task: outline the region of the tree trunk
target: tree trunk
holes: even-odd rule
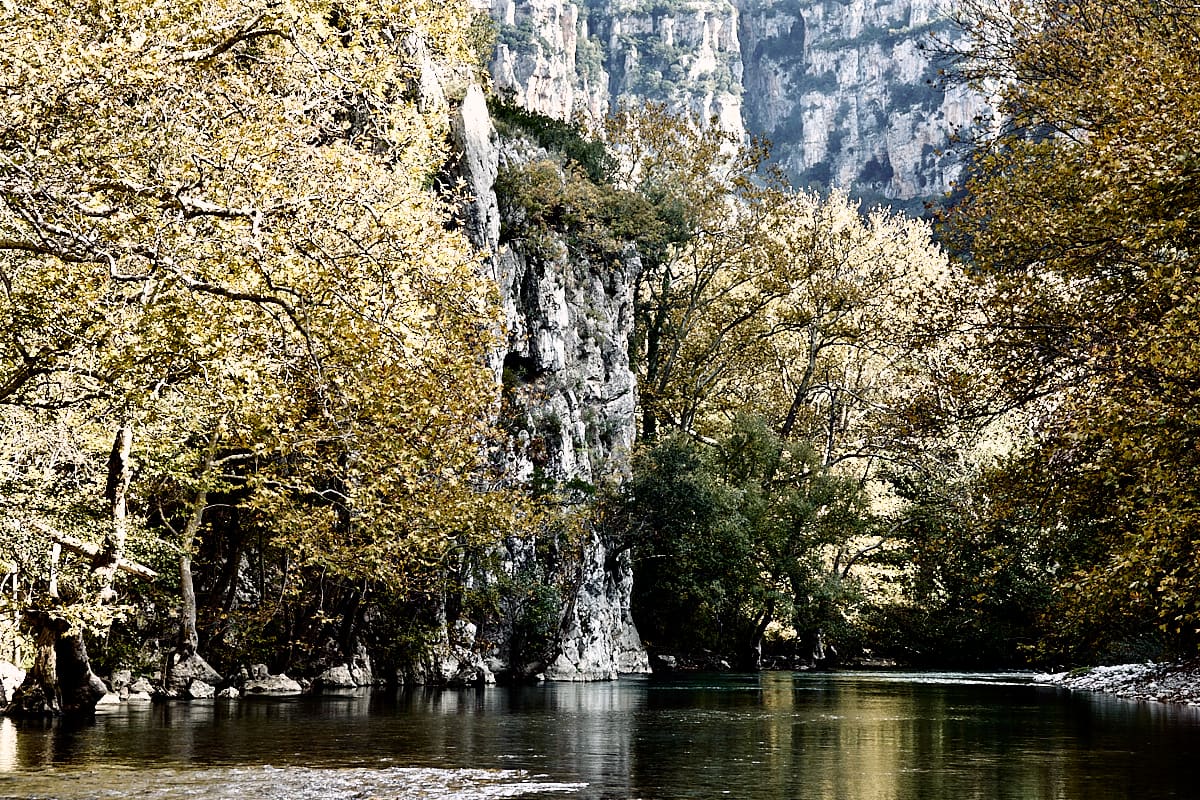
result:
[[[182,536],[180,563],[180,629],[174,653],[168,655],[163,675],[165,687],[178,691],[186,688],[194,677],[207,681],[219,680],[219,675],[198,653],[197,607],[192,570],[192,555],[207,506],[208,495],[207,482],[212,471],[217,447],[222,434],[224,418],[221,418],[213,430],[201,469],[201,483],[193,502],[193,506]]]
[[[776,603],[773,598],[768,600],[759,620],[755,626],[751,639],[746,658],[746,667],[751,670],[760,670],[762,666],[762,645],[766,630],[773,618]]]
[[[99,585],[99,598],[101,605],[115,602],[116,594],[112,586],[115,573],[123,556],[128,530],[127,497],[131,477],[130,458],[132,444],[132,427],[127,423],[123,423],[117,432],[109,458],[106,494],[110,509],[111,523],[105,538],[103,548],[93,564],[93,574]]]
[[[103,681],[93,673],[82,633],[69,631],[66,623],[52,618],[44,612],[29,611],[26,618],[35,630],[34,661],[21,686],[16,691],[5,713],[15,716],[38,717],[65,714],[71,715],[92,713],[97,702],[107,691]]]

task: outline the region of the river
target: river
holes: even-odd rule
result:
[[[1200,709],[1130,702],[1036,685],[1028,676],[945,673],[844,672],[836,673],[767,673],[462,690],[383,692],[280,700],[200,701],[123,707],[83,722],[19,722],[0,718],[0,797],[75,800],[109,798],[315,800],[358,799],[577,798],[581,800],[673,800],[683,798],[736,798],[740,800],[1090,800],[1200,797]]]

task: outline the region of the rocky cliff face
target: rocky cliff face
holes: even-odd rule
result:
[[[938,39],[950,36],[950,27],[939,11],[939,0],[568,0],[493,0],[491,12],[501,31],[491,70],[498,84],[528,108],[560,118],[580,112],[597,119],[618,103],[651,98],[716,119],[725,130],[765,135],[773,142],[775,157],[798,186],[843,186],[870,202],[884,201],[919,206],[919,200],[947,192],[963,170],[960,157],[950,136],[990,113],[985,99],[961,86],[945,87],[939,79]]]
[[[501,148],[480,89],[472,88],[460,106],[454,130],[459,159],[455,169],[472,199],[462,216],[467,233],[486,255],[486,264],[501,291],[506,346],[495,354],[494,368],[503,388],[503,423],[510,432],[510,444],[503,455],[505,476],[514,481],[536,485],[581,486],[619,479],[627,472],[635,433],[636,380],[629,363],[628,344],[633,322],[633,283],[637,268],[635,252],[599,266],[558,238],[534,248],[500,240],[501,218],[494,184],[503,162],[528,158],[529,145]],[[550,662],[541,666],[548,678],[560,680],[611,679],[623,672],[647,672],[649,663],[629,611],[632,574],[628,553],[615,552],[601,531],[592,529],[554,554],[559,570],[565,566],[567,587]],[[513,635],[511,628],[492,632],[477,644],[475,627],[461,626],[450,632],[448,644],[460,654],[438,666],[438,672],[451,674],[505,660],[505,637]],[[528,570],[537,557],[533,543],[513,540],[498,560],[500,570],[511,579]],[[517,664],[509,666],[520,672],[528,666]],[[464,652],[475,650],[474,663]]]

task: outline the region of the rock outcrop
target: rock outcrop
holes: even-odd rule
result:
[[[566,119],[579,112],[597,120],[619,104],[652,99],[714,119],[724,130],[765,135],[774,143],[774,156],[798,186],[845,187],[866,200],[920,206],[919,200],[946,193],[961,174],[964,165],[951,137],[992,114],[984,97],[962,86],[946,86],[940,74],[947,42],[954,34],[938,0],[664,0],[649,4],[624,0],[492,0],[491,12],[501,31],[491,68],[497,85],[531,110]]]
[[[275,696],[281,696],[298,695],[304,692],[300,683],[290,678],[284,673],[274,675],[257,673],[255,677],[251,677],[245,683],[242,690],[244,695]]]
[[[165,687],[168,691],[176,693],[186,693],[194,681],[199,681],[209,685],[219,685],[223,680],[222,676],[198,654],[194,653],[184,659],[170,665],[165,682]]]
[[[501,148],[481,92],[470,90],[461,104],[453,130],[459,154],[452,174],[472,195],[463,213],[464,230],[487,257],[486,267],[500,289],[506,342],[492,364],[503,390],[502,412],[511,443],[499,457],[508,480],[528,485],[591,485],[621,479],[628,471],[635,430],[636,379],[629,362],[628,343],[632,331],[634,282],[638,265],[634,250],[598,264],[563,239],[549,247],[527,248],[519,241],[501,241],[499,204],[494,187],[500,168],[514,166],[529,155],[529,146]],[[546,668],[546,676],[561,679],[613,678],[620,672],[648,672],[648,661],[629,612],[631,569],[628,553],[616,552],[603,536],[594,531],[577,551],[559,553],[572,576],[551,664],[509,664],[517,674]],[[452,630],[438,649],[440,662],[424,669],[460,682],[489,682],[497,662],[506,662],[509,651],[502,639],[512,635],[511,628],[487,637],[488,645],[463,644],[463,631]],[[529,542],[509,541],[498,566],[510,578],[526,570],[534,556]],[[462,650],[473,651],[479,658],[469,659]]]
[[[16,689],[21,686],[26,674],[24,670],[7,661],[0,661],[0,709],[6,706],[11,700]]]

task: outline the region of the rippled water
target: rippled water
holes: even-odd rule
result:
[[[332,798],[578,798],[582,800],[663,800],[730,797],[751,800],[890,800],[1200,798],[1200,711],[1063,692],[1020,676],[931,673],[766,674],[621,681],[616,683],[367,694],[281,700],[204,701],[126,707],[83,723],[19,723],[0,719],[0,798],[99,798],[325,800]]]

